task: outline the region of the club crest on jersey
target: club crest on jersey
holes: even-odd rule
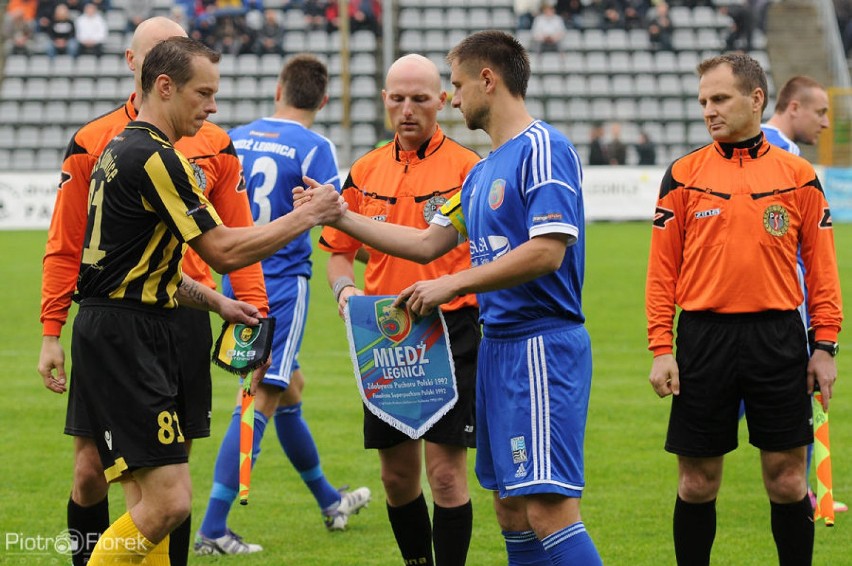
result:
[[[238,346],[242,348],[248,348],[256,340],[259,335],[259,327],[253,327],[237,324],[234,328],[233,332],[235,341]]]
[[[506,181],[502,179],[497,179],[492,184],[490,189],[488,198],[489,206],[494,210],[498,209],[503,204]]]
[[[394,300],[393,298],[377,300],[374,306],[376,315],[376,319],[379,329],[384,336],[396,343],[400,342],[408,336],[411,330],[412,325],[409,312],[404,308],[395,308],[391,306]]]
[[[528,460],[526,444],[524,436],[518,436],[510,439],[512,454],[513,464],[520,464]]]
[[[206,174],[202,168],[195,162],[191,162],[191,165],[196,182],[202,193],[206,192],[207,183],[207,179]]]
[[[439,195],[435,195],[428,200],[424,205],[423,214],[424,218],[427,223],[430,223],[435,214],[448,199]]]
[[[766,231],[770,234],[777,237],[783,236],[788,232],[790,221],[788,212],[782,205],[771,205],[765,209],[763,217],[763,225]]]

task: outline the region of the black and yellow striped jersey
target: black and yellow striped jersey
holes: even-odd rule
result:
[[[78,294],[81,299],[92,298],[126,299],[170,309],[177,305],[175,295],[181,276],[180,266],[186,242],[221,224],[220,218],[197,184],[193,170],[187,159],[176,150],[161,131],[150,124],[142,122],[132,122],[106,146],[91,175],[87,226],[78,284]]]

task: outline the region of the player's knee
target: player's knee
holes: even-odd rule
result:
[[[92,458],[90,454],[79,453],[75,461],[72,494],[74,502],[84,507],[90,506],[102,501],[107,494],[109,487],[104,476],[102,465],[98,457]]]
[[[701,503],[709,501],[715,498],[718,493],[720,482],[714,477],[701,474],[690,474],[682,476],[679,482],[678,494],[684,501],[694,503]]]
[[[429,483],[432,491],[433,497],[437,502],[448,501],[454,501],[462,498],[462,503],[468,499],[467,494],[468,491],[466,475],[453,466],[443,465],[439,465],[429,470]]]
[[[526,508],[522,498],[516,497],[500,498],[495,492],[494,497],[494,507],[497,520],[502,530],[507,531],[527,531],[531,529],[526,512]]]

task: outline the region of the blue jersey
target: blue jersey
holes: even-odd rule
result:
[[[263,118],[235,128],[229,132],[243,167],[253,217],[255,224],[265,224],[292,211],[293,207],[292,188],[303,184],[302,177],[308,176],[324,184],[331,183],[339,192],[340,184],[335,145],[329,140],[294,121],[274,118]],[[265,277],[288,276],[311,276],[311,246],[310,233],[306,231],[286,246],[262,262]]]
[[[473,267],[488,263],[537,236],[552,233],[568,234],[570,242],[559,270],[518,286],[478,294],[483,324],[502,326],[526,323],[544,318],[565,318],[580,322],[585,321],[580,304],[584,273],[584,207],[581,187],[582,175],[580,160],[574,147],[564,135],[550,125],[537,120],[522,132],[496,149],[470,171],[461,190],[460,203],[469,242]]]
[[[800,149],[797,144],[785,135],[777,128],[768,124],[763,124],[761,127],[767,141],[771,144],[779,147],[795,155],[800,155]]]

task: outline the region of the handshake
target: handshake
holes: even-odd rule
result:
[[[303,180],[305,187],[298,186],[293,188],[293,195],[294,211],[299,209],[303,213],[313,214],[314,219],[314,225],[334,225],[344,214],[348,207],[348,204],[332,185],[322,185],[315,180],[305,176]]]

